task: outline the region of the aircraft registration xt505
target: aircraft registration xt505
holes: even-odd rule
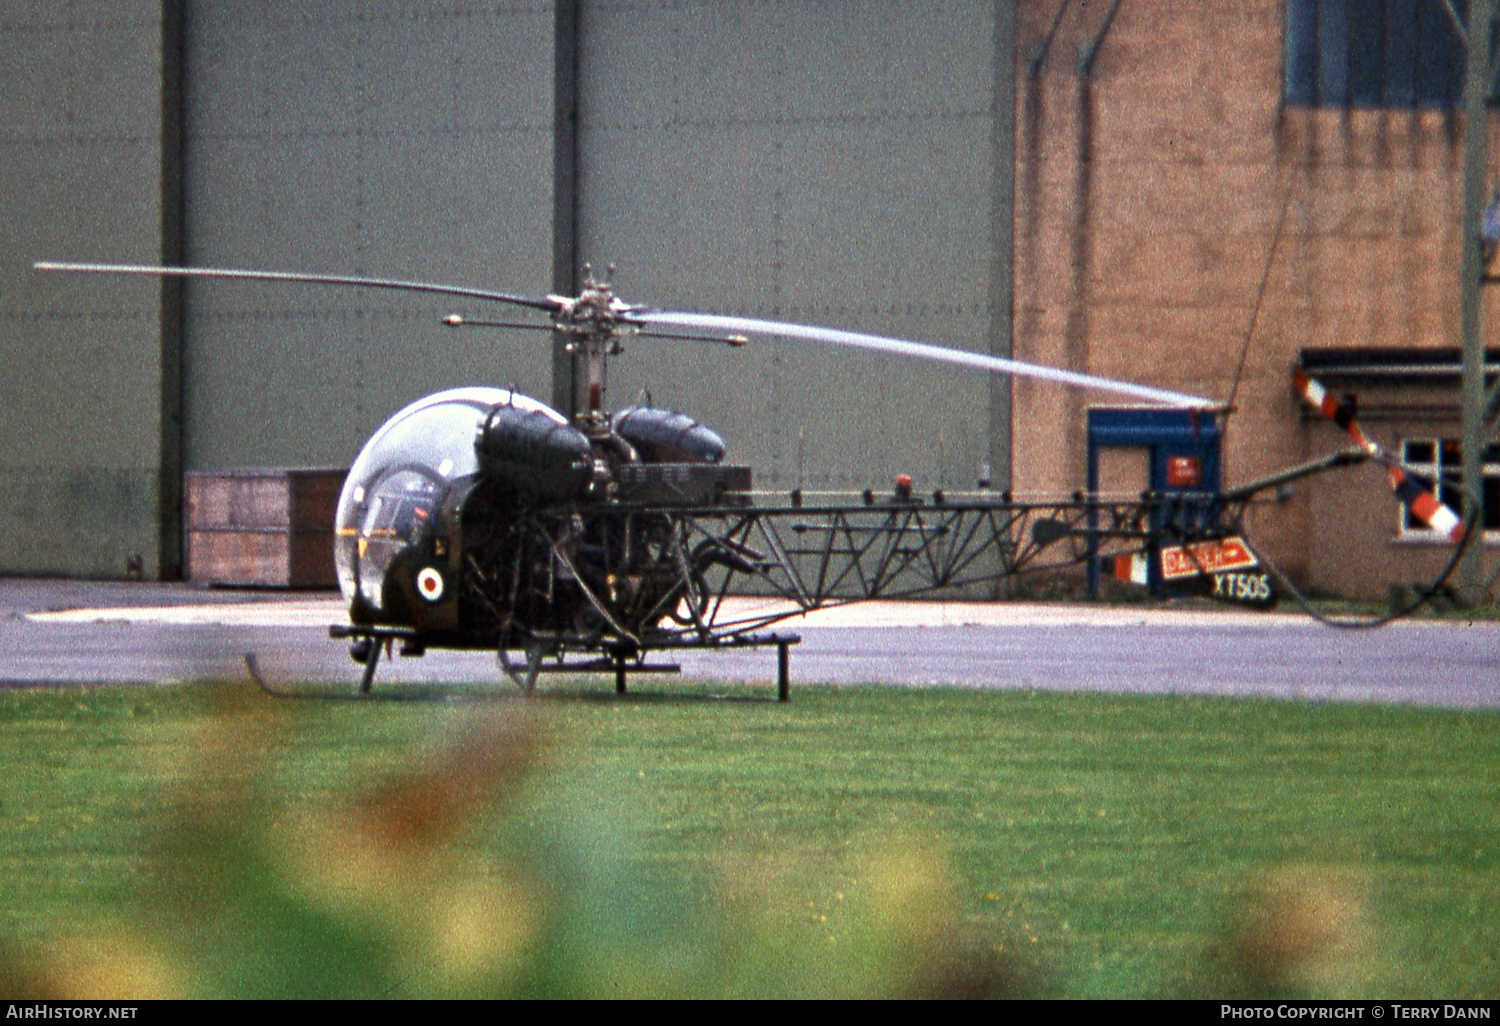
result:
[[[536,327],[560,332],[574,357],[580,400],[571,418],[530,397],[495,387],[463,387],[431,395],[400,410],[371,437],[351,466],[336,512],[335,562],[350,621],[330,628],[364,667],[359,691],[369,693],[382,650],[415,657],[431,646],[496,652],[502,669],[527,693],[543,672],[613,672],[623,692],[627,674],[676,670],[651,655],[689,648],[777,647],[779,694],[788,695],[788,650],[799,636],[767,628],[793,615],[827,605],[995,584],[1012,575],[1099,558],[1125,578],[1201,581],[1203,593],[1263,606],[1276,599],[1266,568],[1244,539],[1240,522],[1252,497],[1303,476],[1375,455],[1366,443],[1229,491],[1150,494],[1118,503],[1080,495],[1061,503],[1024,503],[987,490],[918,496],[904,476],[890,493],[824,502],[794,491],[772,502],[752,491],[750,468],[724,464],[726,445],[717,433],[683,413],[647,406],[605,411],[606,363],[627,336],[746,344],[753,335],[801,339],[1027,377],[1212,415],[1221,407],[1205,398],[1042,366],[881,336],[740,317],[674,312],[627,304],[589,273],[579,295],[537,297],[419,282],[288,272],[47,262],[38,270],[186,278],[211,278],[414,291],[526,307],[550,319],[522,325],[448,316],[451,326]],[[732,614],[725,598],[743,592],[784,600],[764,614]]]

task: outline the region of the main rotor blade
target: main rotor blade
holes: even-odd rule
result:
[[[992,372],[1044,380],[1070,386],[1120,394],[1180,408],[1199,409],[1217,408],[1220,404],[1206,398],[1030,363],[899,339],[826,328],[732,316],[687,313],[670,311],[632,310],[621,319],[640,324],[665,325],[731,332],[749,333],[829,343],[978,368]]]
[[[428,293],[515,304],[554,313],[562,307],[557,299],[532,297],[487,290],[439,284],[353,276],[253,270],[40,261],[33,264],[34,270],[182,278],[198,278],[285,282],[375,288]]]

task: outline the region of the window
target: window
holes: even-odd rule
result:
[[[1431,491],[1438,482],[1437,497],[1452,511],[1462,514],[1462,449],[1458,440],[1451,438],[1410,438],[1403,441],[1401,449],[1401,468],[1411,477]],[[1500,446],[1492,445],[1486,449],[1484,467],[1485,533],[1500,531]],[[1404,506],[1400,513],[1399,537],[1409,539],[1434,539],[1440,536]]]
[[[1286,0],[1285,102],[1300,106],[1407,107],[1455,107],[1461,102],[1465,43],[1445,0]],[[1467,0],[1453,0],[1453,9],[1461,18],[1467,14]]]

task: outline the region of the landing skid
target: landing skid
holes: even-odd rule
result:
[[[279,688],[270,683],[262,673],[254,653],[247,653],[244,658],[247,670],[254,683],[266,694],[275,698],[286,699],[350,700],[357,701],[376,699],[385,701],[443,702],[492,700],[508,696],[495,691],[477,692],[471,690],[463,692],[426,690],[418,691],[374,693],[367,691],[331,690],[324,688],[291,691]]]
[[[549,649],[537,642],[522,650],[518,661],[509,649],[499,649],[498,656],[502,670],[526,696],[532,694],[540,674],[585,674],[614,673],[617,694],[627,694],[627,676],[642,674],[677,674],[682,670],[678,662],[648,662],[651,652],[770,647],[777,648],[777,700],[784,703],[790,700],[790,647],[800,643],[802,637],[794,633],[772,632],[705,639],[697,636],[671,637],[649,645],[568,649],[559,645]],[[334,625],[329,628],[331,639],[354,639],[353,653],[363,667],[358,696],[370,696],[382,651],[389,657],[399,640],[401,655],[422,655],[425,649],[415,630],[397,627]],[[261,675],[253,654],[246,654],[246,664],[252,678],[267,694],[289,698],[293,694],[273,688]],[[568,652],[578,657],[594,653],[592,657],[568,661]]]

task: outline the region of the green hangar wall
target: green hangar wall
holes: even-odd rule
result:
[[[581,249],[617,263],[621,291],[656,304],[833,326],[1009,356],[1014,16],[1009,4],[918,1],[905,3],[586,4],[581,87]],[[1007,388],[978,373],[773,340],[732,353],[641,345],[614,369],[616,399],[631,399],[644,387],[662,404],[700,413],[729,439],[733,458],[751,463],[761,487],[850,490],[887,486],[896,472],[910,473],[921,487],[972,487],[986,462],[1002,473],[1009,452]]]
[[[0,341],[6,360],[0,573],[173,577],[181,571],[181,481],[184,471],[266,465],[346,465],[388,414],[421,395],[460,384],[512,385],[546,400],[562,393],[547,332],[455,332],[441,325],[448,301],[328,288],[37,275],[33,259],[69,259],[293,269],[449,282],[537,294],[575,288],[585,263],[618,265],[616,288],[629,302],[829,324],[1007,355],[1010,345],[1015,12],[1013,2],[536,0],[487,5],[343,0],[315,4],[100,2],[10,5],[0,20],[0,173],[12,226],[0,243]],[[627,405],[643,391],[716,427],[765,488],[863,488],[907,471],[924,487],[971,485],[984,467],[1002,484],[1009,474],[1009,384],[968,373],[792,343],[760,343],[741,351],[640,340],[612,368],[611,405]]]
[[[7,224],[0,242],[0,339],[5,364],[0,406],[0,517],[0,569],[10,572],[115,576],[177,573],[179,338],[174,288],[154,282],[42,282],[29,270],[32,259],[100,253],[150,263],[174,257],[178,240],[176,60],[178,27],[157,1],[97,0],[70,4],[9,4],[0,19],[0,53],[6,86],[0,92],[0,178]]]

